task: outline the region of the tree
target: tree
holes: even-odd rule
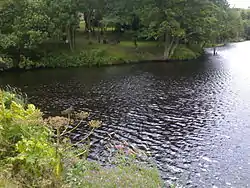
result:
[[[101,43],[101,37],[107,27],[115,28],[115,32],[110,36],[116,36],[116,41],[120,41],[123,32],[127,32],[137,49],[137,39],[157,40],[163,48],[163,59],[168,60],[172,57],[179,45],[183,45],[190,46],[197,45],[202,49],[207,43],[212,44],[222,43],[245,37],[250,37],[250,12],[246,10],[234,9],[230,8],[226,0],[125,0],[26,0],[6,0],[1,5],[0,14],[1,18],[0,23],[0,53],[6,53],[15,59],[17,67],[22,55],[29,57],[32,51],[37,51],[41,45],[49,41],[55,41],[57,44],[64,40],[72,51],[75,49],[75,39],[76,31],[79,26],[80,18],[79,13],[84,14],[85,23],[89,38],[96,35],[96,27],[98,32],[98,42]],[[214,48],[215,53],[217,48]]]
[[[141,19],[143,20],[143,24],[148,26],[144,30],[145,35],[149,38],[153,38],[157,40],[161,40],[164,44],[164,59],[169,59],[173,54],[175,50],[178,46],[180,42],[185,43],[191,42],[204,43],[208,41],[218,37],[217,35],[221,29],[218,23],[222,20],[219,18],[220,14],[218,14],[222,9],[215,2],[208,0],[201,1],[197,0],[171,0],[167,1],[161,0],[146,0],[143,7],[141,9]],[[224,5],[224,0],[223,2],[219,1],[219,5],[220,4]],[[212,31],[211,28],[215,28]]]
[[[244,37],[249,40],[250,38],[250,9],[245,10],[244,8],[242,11],[241,9],[241,16],[243,21],[244,33]]]
[[[2,53],[6,53],[10,56],[16,61],[15,66],[17,67],[21,59],[21,56],[30,56],[31,52],[38,50],[41,44],[49,40],[55,40],[60,41],[63,35],[65,34],[71,50],[75,49],[75,35],[76,29],[79,24],[78,7],[78,1],[74,0],[9,0],[4,2],[0,11],[1,20],[0,21],[0,50]]]
[[[140,4],[138,3],[141,1],[135,0],[126,0],[128,1],[120,0],[115,0],[117,1],[111,0],[106,0],[105,7],[104,15],[102,21],[103,24],[104,22],[104,25],[115,27],[116,32],[121,33],[122,31],[126,32],[126,31],[130,33],[131,38],[133,41],[136,48],[137,48],[137,40],[139,36],[140,24],[141,21],[137,10],[138,9]]]
[[[67,39],[70,48],[72,51],[75,47],[75,36],[76,30],[79,25],[79,20],[80,22],[79,15],[79,1],[75,0],[46,0],[47,8],[46,12],[49,17],[50,17],[52,28],[50,28],[51,32],[51,37],[55,37],[56,35],[57,39],[61,39],[65,34]]]
[[[3,6],[0,13],[1,20],[0,25],[1,30],[0,37],[0,47],[1,51],[6,52],[13,57],[16,61],[15,66],[18,66],[22,54],[23,54],[28,50],[32,50],[37,48],[39,44],[40,44],[47,40],[49,36],[48,29],[50,24],[50,20],[48,16],[44,13],[43,9],[45,8],[45,3],[41,0],[34,1],[24,0],[21,1],[17,0],[13,0],[11,1],[7,1]]]

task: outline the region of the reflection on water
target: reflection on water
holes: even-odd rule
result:
[[[5,73],[0,75],[0,85],[9,84],[20,88],[30,96],[30,100],[49,114],[57,114],[62,110],[72,105],[77,109],[91,111],[93,116],[103,121],[104,125],[92,137],[91,159],[105,160],[107,155],[105,147],[110,141],[106,140],[108,133],[114,133],[111,141],[124,140],[150,152],[155,160],[163,178],[167,181],[173,181],[185,187],[250,187],[250,84],[250,65],[248,49],[250,48],[250,41],[227,46],[219,49],[218,56],[210,56],[204,60],[178,63],[153,63],[89,69],[82,68],[76,69],[68,69],[42,70],[14,73]],[[84,126],[76,131],[74,138],[79,140],[84,130]]]

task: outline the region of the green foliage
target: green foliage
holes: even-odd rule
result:
[[[5,92],[1,91],[4,95],[3,96],[3,100],[6,108],[10,108],[11,103],[12,101],[23,106],[27,106],[27,96],[19,91],[17,88],[13,88],[13,87],[8,86],[5,88]]]
[[[4,4],[1,12],[0,13],[1,18],[4,19],[0,22],[1,30],[1,35],[0,48],[7,50],[10,48],[15,48],[18,50],[31,49],[36,47],[48,38],[48,32],[46,29],[50,23],[49,21],[49,17],[44,13],[43,9],[45,5],[43,1],[30,1],[26,0],[18,1],[14,0],[12,1],[8,1]]]
[[[45,43],[50,39],[56,39],[60,42],[65,34],[69,42],[70,49],[74,48],[75,39],[74,35],[76,28],[79,23],[79,19],[77,10],[77,6],[75,1],[73,2],[70,0],[59,1],[55,0],[51,1],[43,0],[32,1],[28,0],[23,0],[19,1],[15,0],[10,0],[3,3],[0,13],[1,20],[0,23],[1,32],[0,33],[0,51],[4,52],[13,58],[16,62],[15,67],[18,67],[20,62],[20,67],[31,67],[38,62],[32,63],[29,59],[28,52],[33,51],[37,51],[41,44]],[[20,57],[25,56],[26,58],[23,63]],[[36,66],[40,66],[39,64]]]
[[[21,55],[20,60],[18,67],[22,69],[27,69],[36,68],[43,67],[43,64],[38,61],[34,61],[30,60],[31,59],[24,56],[22,56]]]
[[[70,0],[38,0],[34,1],[26,0],[8,0],[1,4],[0,18],[2,18],[0,22],[0,53],[5,54],[13,59],[12,63],[8,62],[0,65],[0,69],[4,69],[12,67],[27,69],[41,67],[74,67],[86,65],[91,66],[95,65],[99,66],[112,63],[122,59],[122,61],[142,60],[154,57],[162,57],[167,60],[172,58],[189,59],[198,55],[198,53],[192,54],[192,52],[177,46],[182,45],[197,44],[203,47],[207,44],[212,44],[223,43],[249,37],[249,12],[246,10],[242,10],[230,8],[226,0],[208,0],[204,1],[196,0],[139,0],[78,0],[74,1]],[[160,44],[163,53],[159,56],[159,54],[152,54],[149,51],[137,52],[130,50],[125,54],[117,52],[112,52],[97,45],[96,48],[86,47],[86,41],[93,41],[97,40],[100,43],[103,39],[107,39],[109,34],[113,37],[112,41],[118,42],[125,37],[134,42],[131,48],[138,49],[138,40],[148,40],[155,41]],[[57,48],[42,48],[51,42],[57,44]],[[76,33],[80,23],[84,24],[86,34],[81,29]],[[83,48],[76,48],[80,42]],[[67,51],[62,52],[62,47],[66,47]],[[115,31],[109,31],[110,26]],[[184,52],[179,52],[181,48]]]
[[[91,49],[93,50],[88,50],[82,51],[78,53],[72,53],[70,54],[66,52],[57,53],[53,53],[48,55],[41,60],[41,64],[46,67],[53,67],[51,68],[60,67],[70,67],[89,66],[99,66],[109,64],[112,60],[116,59],[112,57],[107,55],[105,51],[101,49]]]
[[[244,8],[243,10],[239,10],[240,14],[241,12],[242,22],[243,20],[244,33],[243,37],[249,40],[250,38],[250,10],[248,9],[245,10]]]
[[[162,183],[158,174],[158,171],[152,168],[146,168],[133,164],[121,167],[93,169],[91,171],[92,165],[88,170],[81,170],[86,168],[86,164],[82,165],[78,164],[73,168],[69,170],[68,174],[67,179],[71,187],[79,188],[84,187],[98,188],[119,187],[123,188],[128,187],[150,187],[148,188],[162,187]]]
[[[13,61],[13,59],[9,57],[4,56],[0,56],[0,70],[4,70],[7,69],[5,70],[12,68],[14,64]]]
[[[195,59],[199,57],[201,55],[199,51],[197,52],[193,51],[190,49],[184,46],[180,46],[175,50],[174,54],[171,57],[171,59],[176,60],[188,60]]]
[[[250,36],[249,11],[245,10],[230,8],[226,0],[208,0],[204,1],[196,0],[139,0],[75,0],[38,0],[34,1],[26,0],[8,0],[1,4],[0,19],[0,53],[5,54],[14,61],[4,60],[8,63],[3,64],[0,59],[0,69],[4,69],[14,67],[27,69],[41,67],[73,67],[86,65],[91,66],[95,65],[99,66],[116,62],[121,59],[127,61],[146,59],[149,57],[162,57],[167,60],[173,57],[183,59],[189,59],[198,55],[179,47],[184,45],[197,44],[202,47],[211,44],[225,43],[231,41],[236,41]],[[96,45],[96,48],[86,47],[86,41],[93,44],[95,40],[100,44],[103,41],[110,42],[115,41],[115,43],[125,38],[133,41],[133,49],[138,49],[138,41],[143,40],[148,40],[157,42],[162,49],[162,54],[151,54],[149,51],[137,52],[130,50],[133,55],[120,53],[118,52],[111,52],[100,45]],[[48,44],[54,43],[57,48],[42,48]],[[84,25],[84,29],[77,30],[80,24]],[[69,51],[61,51],[64,47]],[[110,27],[115,29],[110,32]],[[111,40],[105,40],[111,36]],[[180,53],[180,49],[185,50]],[[83,48],[77,48],[78,45]]]
[[[130,187],[148,187],[152,188],[159,187],[159,188],[163,186],[159,173],[157,169],[153,167],[149,167],[148,165],[138,163],[132,158],[122,162],[119,158],[118,161],[119,164],[116,163],[116,167],[104,167],[104,168],[99,165],[95,163],[84,160],[77,161],[67,170],[66,175],[66,182],[70,187],[79,188],[85,187],[94,188],[119,187],[123,188]],[[119,156],[124,159],[124,153]]]
[[[48,174],[53,176],[55,167],[55,162],[57,158],[55,154],[56,152],[52,142],[49,140],[52,134],[52,133],[47,127],[43,125],[42,114],[33,104],[26,104],[24,99],[20,98],[20,94],[16,92],[12,93],[0,90],[0,149],[0,167],[1,165],[0,175],[4,175],[7,171],[10,175],[8,176],[14,177],[14,182],[21,182],[25,186],[31,185],[36,187],[43,180],[47,179],[52,181]]]

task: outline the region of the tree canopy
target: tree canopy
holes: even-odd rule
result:
[[[137,46],[137,40],[146,40],[157,41],[163,48],[163,59],[170,59],[178,45],[182,44],[189,45],[195,44],[203,47],[207,44],[213,44],[236,40],[240,38],[249,38],[250,34],[250,11],[230,8],[227,0],[125,0],[27,0],[6,0],[1,3],[0,14],[1,18],[0,23],[0,52],[8,55],[15,59],[17,65],[21,55],[27,56],[27,51],[36,51],[43,44],[49,41],[66,41],[72,52],[75,48],[75,35],[79,26],[81,15],[83,15],[85,27],[85,31],[89,36],[96,35],[96,28],[99,39],[109,26],[115,29],[116,32],[125,32],[130,33],[131,38]]]

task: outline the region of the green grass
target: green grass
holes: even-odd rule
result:
[[[137,43],[139,48],[144,47],[155,47],[157,46],[157,42],[151,41],[140,41]],[[131,41],[121,41],[119,45],[120,46],[132,48],[134,48],[134,43]]]
[[[141,187],[142,188],[146,187],[149,188],[157,188],[161,187],[161,182],[157,171],[153,169],[143,169],[136,166],[130,166],[126,167],[121,167],[123,168],[118,167],[111,169],[102,169],[99,171],[88,171],[85,175],[84,180],[85,178],[85,182],[83,183],[83,187],[102,188],[107,187],[133,188],[131,187],[137,188]]]
[[[135,163],[131,163],[126,165],[121,165],[110,167],[104,167],[100,166],[97,162],[90,162],[84,159],[82,159],[80,163],[76,164],[73,168],[65,169],[66,173],[62,180],[59,187],[57,184],[56,188],[62,187],[73,188],[162,188],[164,184],[161,178],[157,169],[152,167],[148,167],[144,165],[140,165]],[[0,187],[7,188],[18,188],[21,183],[13,179],[0,176]]]
[[[61,47],[57,49],[66,53],[71,54],[78,54],[83,51],[94,50],[98,49],[104,51],[104,55],[111,58],[109,59],[114,59],[119,60],[114,62],[110,62],[110,64],[115,64],[121,62],[126,62],[146,60],[159,60],[163,58],[163,54],[164,50],[163,46],[159,45],[159,41],[138,41],[138,46],[136,49],[130,33],[124,33],[118,37],[122,40],[117,44],[108,44],[98,43],[97,38],[98,40],[98,32],[97,32],[89,38],[88,34],[85,33],[85,25],[84,21],[80,21],[80,27],[76,34],[76,48],[73,53],[69,51],[69,49]],[[176,50],[173,57],[174,60],[183,60],[194,59],[198,57],[200,52],[200,48],[194,48],[190,49],[183,45],[180,45]],[[112,41],[117,39],[117,33],[112,32],[113,28],[107,28],[107,30],[101,38],[104,39],[104,38]],[[57,48],[52,48],[55,49]]]
[[[115,59],[118,59],[126,61],[135,61],[149,59],[154,59],[159,58],[161,57],[163,53],[163,49],[159,47],[157,47],[157,42],[146,41],[142,41],[138,42],[138,48],[136,49],[133,42],[131,41],[127,41],[123,40],[118,44],[106,44],[98,43],[95,38],[92,38],[91,43],[92,44],[89,44],[89,40],[82,33],[78,33],[77,37],[76,38],[76,51],[78,52],[84,50],[88,50],[99,49],[104,50],[106,55],[108,56],[115,57]]]
[[[161,57],[163,53],[163,49],[162,49],[156,45],[159,43],[152,41],[139,41],[138,44],[138,48],[136,49],[132,40],[127,40],[124,38],[130,38],[127,36],[122,36],[122,41],[118,44],[105,44],[99,43],[97,42],[97,38],[93,37],[92,36],[91,43],[89,45],[89,41],[86,36],[81,32],[79,32],[76,38],[76,51],[86,50],[91,49],[101,49],[106,51],[106,54],[114,57],[117,59],[129,60],[134,61],[144,59],[153,59],[157,57],[155,56]],[[111,31],[107,32],[106,37],[109,39],[114,37],[114,33],[113,35]]]
[[[84,21],[80,21],[79,27],[78,31],[82,31],[81,32],[85,31],[85,28],[86,26]]]
[[[203,52],[198,46],[198,50],[194,45],[194,47],[190,47],[188,48],[184,45],[179,45],[175,51],[172,57],[170,57],[174,60],[191,60],[199,57]]]
[[[4,178],[2,178],[2,180],[0,176],[0,187],[3,188],[18,188],[18,185],[17,185],[9,180],[8,180]]]
[[[91,66],[97,65],[99,66],[104,65],[108,65],[126,63],[139,61],[152,60],[159,60],[163,59],[163,47],[159,45],[159,43],[155,41],[139,41],[136,49],[132,41],[124,40],[117,44],[108,44],[98,43],[95,37],[88,41],[87,36],[80,32],[76,35],[76,49],[72,52],[67,48],[61,47],[57,50],[53,50],[53,58],[48,57],[48,64],[46,58],[45,58],[42,64],[51,67],[66,67]],[[198,58],[201,54],[200,47],[190,47],[188,48],[184,45],[180,45],[176,50],[172,58],[174,60],[188,60]],[[78,56],[84,52],[87,56]],[[49,48],[52,48],[52,45],[49,45]],[[98,52],[96,55],[92,52]],[[64,54],[60,57],[60,54]]]
[[[76,38],[76,51],[88,50],[99,49],[103,50],[107,56],[113,57],[122,61],[128,62],[132,61],[149,60],[158,60],[163,58],[163,51],[164,51],[163,47],[159,45],[159,42],[155,41],[138,41],[138,46],[139,47],[135,48],[134,43],[131,38],[127,33],[122,34],[121,38],[121,42],[118,44],[103,44],[97,42],[97,37],[92,37],[89,41],[86,35],[79,31]],[[173,56],[172,60],[185,60],[194,59],[200,56],[201,49],[195,48],[190,49],[183,45],[180,45],[176,50]],[[115,34],[109,31],[104,35],[109,39],[113,39]],[[91,41],[91,44],[88,42]]]
[[[86,27],[85,21],[80,21],[79,27],[78,31],[83,32],[85,31],[85,27]],[[112,27],[108,27],[104,29],[106,29],[106,31],[110,31],[110,32],[114,30],[114,28]],[[95,31],[99,30],[96,28],[95,28],[94,27]]]
[[[225,45],[225,43],[220,43],[216,44],[207,44],[206,47],[208,48],[217,47],[221,47]]]
[[[80,171],[79,165],[76,169],[71,169],[68,174],[69,174],[68,180],[70,180],[70,186],[76,188],[80,188],[84,187],[89,188],[139,188],[158,188],[163,187],[163,183],[156,168],[148,167],[144,165],[140,165],[135,163],[123,164],[113,167],[101,167],[95,163],[91,162],[85,161],[83,166],[88,169],[84,171]],[[75,178],[75,181],[72,181],[71,178]]]

